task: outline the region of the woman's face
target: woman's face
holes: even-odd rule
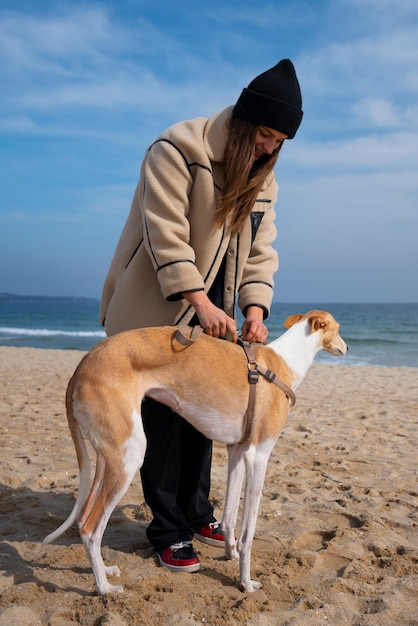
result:
[[[259,126],[256,133],[254,149],[254,159],[256,160],[265,154],[272,154],[283,142],[288,136],[273,129],[263,126]]]

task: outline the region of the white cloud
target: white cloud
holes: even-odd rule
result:
[[[122,46],[126,49],[129,32],[123,33],[110,22],[107,12],[97,6],[83,8],[75,6],[62,13],[55,13],[45,16],[16,13],[10,13],[3,18],[0,23],[0,58],[7,59],[13,68],[19,67],[23,69],[37,69],[41,71],[58,70],[60,61],[68,61],[75,66],[80,59],[88,58],[92,64],[101,61],[103,55],[109,56],[111,52],[116,54]],[[49,65],[48,61],[55,61]]]
[[[0,119],[0,133],[4,133],[29,134],[35,133],[39,131],[39,126],[32,121],[29,117],[24,115],[20,116],[16,116],[4,117]]]
[[[300,70],[304,104],[309,117],[315,120],[314,124],[325,133],[335,135],[353,132],[374,132],[386,128],[399,130],[418,127],[417,103],[418,89],[418,20],[397,19],[398,15],[395,10],[390,21],[376,19],[375,28],[365,28],[361,23],[356,30],[351,27],[344,38],[332,40],[313,50],[303,52],[300,58]],[[362,16],[367,25],[367,16]]]
[[[396,128],[402,125],[402,114],[401,110],[388,100],[381,98],[373,98],[369,97],[359,101],[356,105],[354,112],[354,115],[366,126],[380,127],[384,129]]]
[[[367,135],[341,140],[324,142],[318,141],[312,142],[300,141],[291,146],[290,150],[285,150],[281,158],[285,167],[309,177],[315,177],[321,172],[326,172],[330,175],[337,175],[342,172],[365,174],[373,172],[403,171],[416,173],[418,165],[418,133],[403,132],[391,133],[371,133]]]

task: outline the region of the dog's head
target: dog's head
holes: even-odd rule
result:
[[[305,322],[308,334],[320,333],[320,344],[319,349],[322,349],[336,356],[344,355],[348,351],[348,346],[339,334],[340,325],[329,312],[318,310],[313,310],[305,314],[298,314],[289,316],[284,323],[285,328],[289,329],[296,324]]]

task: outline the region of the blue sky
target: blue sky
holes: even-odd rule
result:
[[[251,79],[283,58],[293,59],[302,89],[304,118],[295,140],[287,142],[275,170],[280,187],[277,209],[279,265],[274,300],[288,302],[418,302],[418,3],[414,0],[277,0],[257,3],[244,0],[179,1],[119,0],[105,2],[0,0],[0,290],[19,294],[100,296],[103,280],[131,202],[145,148],[167,126],[175,121],[212,113],[234,102]]]

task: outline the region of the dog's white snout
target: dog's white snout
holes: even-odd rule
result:
[[[347,353],[349,349],[349,348],[345,341],[341,338],[340,339],[340,344],[337,349],[340,354],[343,355]]]

